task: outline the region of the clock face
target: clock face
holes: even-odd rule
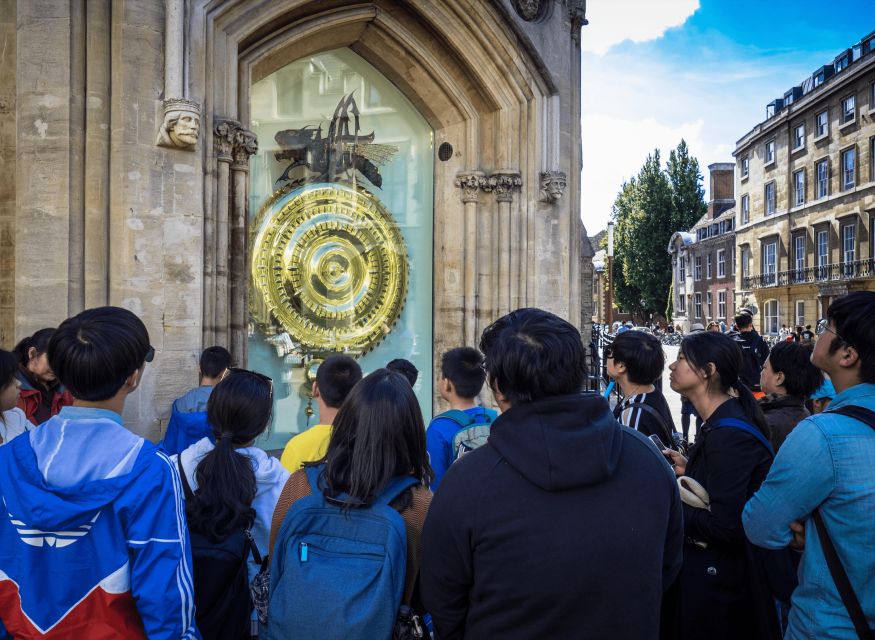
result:
[[[286,332],[301,351],[316,354],[343,352],[358,355],[368,352],[389,332],[399,316],[405,303],[408,277],[408,258],[403,238],[390,214],[376,197],[364,190],[334,183],[316,183],[292,190],[283,187],[271,197],[257,216],[252,247],[251,275],[258,300],[253,301],[253,315],[267,322]]]

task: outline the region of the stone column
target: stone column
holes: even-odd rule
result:
[[[497,300],[493,296],[493,302],[496,306],[498,316],[504,315],[510,311],[511,290],[511,229],[517,223],[511,216],[511,205],[513,201],[514,193],[520,190],[522,184],[522,180],[519,172],[511,171],[501,171],[491,176],[498,205],[497,218],[494,228],[498,229],[498,248],[494,253],[497,260]]]
[[[482,172],[471,172],[458,175],[455,181],[456,187],[461,189],[461,197],[464,204],[464,245],[463,249],[464,271],[463,289],[464,293],[463,320],[463,335],[466,346],[475,346],[477,342],[476,327],[477,281],[477,212],[480,188],[484,179]]]
[[[240,129],[236,132],[231,169],[233,193],[231,215],[230,246],[230,350],[232,361],[241,366],[245,365],[247,353],[247,319],[248,297],[247,275],[248,256],[247,245],[248,227],[247,202],[249,159],[258,149],[256,135],[250,131]]]
[[[215,277],[215,289],[210,300],[210,293],[205,290],[205,326],[210,322],[213,327],[213,339],[216,344],[228,346],[229,319],[228,304],[229,246],[230,242],[229,225],[230,185],[230,165],[233,159],[232,154],[235,139],[240,127],[237,121],[219,119],[215,127],[214,146],[217,158],[217,198],[215,204],[215,233],[212,246],[205,246],[205,261],[211,258],[209,252],[214,250]],[[212,318],[207,312],[212,306]]]

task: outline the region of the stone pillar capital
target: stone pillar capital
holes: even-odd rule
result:
[[[214,129],[214,143],[216,156],[219,162],[231,163],[233,159],[232,155],[234,148],[237,134],[242,128],[241,124],[235,120],[225,119],[217,119]]]
[[[464,203],[477,202],[480,190],[484,181],[484,177],[482,172],[459,173],[455,180],[455,187],[462,189],[462,200]]]
[[[513,194],[521,189],[522,181],[520,173],[516,171],[500,171],[492,174],[488,180],[490,191],[494,191],[496,198],[499,202],[511,202],[513,199]]]
[[[235,134],[232,152],[233,159],[232,170],[239,171],[249,171],[249,158],[258,151],[258,146],[257,137],[253,132],[240,128]]]

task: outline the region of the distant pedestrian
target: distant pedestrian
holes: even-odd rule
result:
[[[760,385],[760,373],[769,353],[769,348],[765,341],[753,327],[752,316],[748,313],[739,313],[735,318],[735,323],[739,333],[733,338],[739,343],[743,355],[742,366],[740,377],[743,383],[756,395],[761,392]]]
[[[34,429],[35,425],[28,421],[23,411],[16,406],[19,399],[21,384],[16,375],[18,368],[18,358],[11,352],[0,350],[0,413],[0,444],[7,444],[16,437]]]
[[[618,336],[605,350],[608,374],[616,381],[623,393],[623,399],[612,411],[620,423],[636,430],[647,436],[656,435],[667,447],[675,448],[674,439],[675,426],[666,399],[653,383],[657,378],[661,378],[665,364],[665,358],[660,341],[653,336],[639,331],[633,331]]]
[[[311,388],[312,394],[318,405],[318,416],[319,423],[292,438],[287,444],[281,456],[281,464],[291,473],[303,467],[304,463],[320,460],[325,456],[332,429],[333,421],[346,398],[354,387],[362,378],[362,371],[357,362],[348,356],[342,355],[332,355],[320,364],[316,372],[316,379]]]
[[[44,328],[21,340],[15,347],[14,351],[19,359],[19,368],[16,374],[21,384],[21,392],[17,406],[23,410],[28,421],[36,425],[40,425],[51,417],[58,414],[62,408],[73,404],[73,398],[64,388],[56,376],[50,364],[47,351],[49,343],[55,331],[55,328]]]
[[[111,306],[87,310],[63,322],[48,342],[48,365],[77,401],[30,433],[0,448],[0,493],[8,519],[0,531],[1,619],[12,638],[102,638],[114,640],[157,638],[200,638],[195,624],[190,543],[184,520],[184,500],[179,475],[167,457],[152,444],[125,428],[122,416],[126,398],[139,387],[146,365],[155,355],[143,322],[128,310]]]
[[[708,323],[708,324],[706,328],[707,331],[712,332],[721,332],[719,323],[713,320]]]
[[[836,299],[827,310],[827,318],[818,323],[818,338],[812,357],[813,364],[828,373],[837,393],[828,410],[801,421],[782,445],[768,477],[744,509],[744,525],[747,536],[754,544],[773,549],[804,546],[799,573],[799,585],[793,593],[786,639],[821,638],[844,640],[871,637],[875,626],[875,556],[872,552],[875,527],[875,475],[872,471],[875,454],[875,328],[875,293],[861,290]]]
[[[214,387],[219,382],[231,363],[231,355],[223,346],[212,346],[204,350],[201,354],[198,368],[199,386],[191,389],[172,403],[170,417],[161,446],[168,455],[177,454],[203,438],[213,439],[212,430],[207,420],[207,405]]]
[[[426,437],[430,463],[434,473],[431,490],[436,492],[445,473],[458,458],[485,442],[497,414],[495,410],[480,406],[477,402],[477,397],[481,392],[487,375],[483,367],[483,355],[472,347],[458,347],[443,354],[441,362],[441,377],[438,382],[438,391],[442,399],[449,403],[450,409],[434,417],[427,428]]]
[[[704,420],[687,460],[677,452],[670,452],[677,476],[694,479],[703,488],[704,494],[698,502],[684,500],[684,567],[681,575],[683,640],[752,640],[771,638],[769,631],[777,629],[777,614],[771,598],[758,597],[758,583],[763,579],[748,560],[747,545],[741,526],[742,506],[765,478],[772,460],[768,437],[768,426],[750,391],[739,378],[742,365],[742,355],[738,343],[724,334],[704,332],[688,336],[682,341],[677,361],[670,366],[670,387],[690,400]]]
[[[780,342],[772,348],[761,374],[761,387],[766,396],[758,400],[770,429],[772,445],[776,453],[788,435],[798,423],[810,414],[804,404],[809,395],[815,391],[823,380],[821,371],[811,363],[811,351],[799,343],[793,342]]]
[[[468,454],[450,468],[432,502],[423,533],[422,595],[424,604],[433,617],[437,636],[444,640],[464,638],[626,638],[654,640],[659,636],[661,596],[678,575],[682,540],[680,502],[676,485],[665,458],[644,435],[617,425],[603,396],[580,393],[585,379],[585,353],[579,330],[557,316],[538,309],[521,309],[504,316],[485,329],[479,345],[486,358],[488,383],[502,410],[485,445]]]

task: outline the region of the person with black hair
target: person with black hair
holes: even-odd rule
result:
[[[4,350],[0,350],[0,444],[6,444],[14,438],[35,428],[35,425],[28,420],[25,414],[17,405],[19,400],[21,385],[20,381],[16,375],[19,370],[19,359],[15,354]]]
[[[199,386],[191,389],[172,403],[170,416],[161,447],[169,455],[177,454],[206,437],[212,439],[212,430],[207,420],[207,405],[214,387],[221,379],[231,364],[231,354],[222,346],[211,346],[203,351],[199,360]]]
[[[304,463],[319,460],[325,456],[332,429],[332,425],[339,409],[353,388],[362,378],[361,368],[355,360],[346,355],[334,355],[325,359],[316,369],[316,378],[310,391],[318,406],[318,424],[293,437],[286,445],[281,456],[281,464],[291,473],[303,467]]]
[[[485,382],[486,373],[483,367],[483,355],[476,349],[469,347],[458,347],[444,353],[441,362],[441,377],[438,383],[438,393],[449,404],[450,409],[435,416],[430,422],[426,432],[427,446],[434,477],[431,487],[435,493],[448,468],[461,455],[470,450],[470,438],[460,439],[456,446],[456,435],[477,431],[479,425],[486,436],[497,415],[496,411],[479,405],[476,400]]]
[[[792,640],[807,638],[832,638],[842,640],[871,637],[875,626],[875,556],[872,552],[875,523],[875,365],[875,291],[857,291],[835,299],[827,311],[827,317],[817,324],[817,339],[811,359],[813,364],[828,374],[836,393],[827,411],[806,418],[787,436],[764,483],[744,508],[745,533],[754,544],[769,548],[804,547],[799,570],[799,585],[793,593],[786,638]]]
[[[207,403],[207,418],[212,430],[213,439],[205,437],[170,459],[183,471],[182,478],[193,494],[186,502],[187,521],[191,531],[217,545],[227,541],[232,536],[248,529],[261,557],[268,555],[271,520],[281,491],[289,476],[278,460],[254,445],[254,440],[268,428],[273,410],[273,385],[270,379],[258,373],[241,369],[225,368],[222,379],[214,387]],[[224,584],[204,584],[198,573],[199,565],[196,557],[194,578],[198,623],[205,640],[209,638],[208,629],[215,630],[217,623],[224,621],[216,638],[232,638],[236,640],[251,632],[248,618],[244,630],[228,628],[240,620],[226,619],[232,612],[217,611],[216,600],[221,601]],[[248,556],[248,585],[261,569],[253,554]]]
[[[415,365],[407,359],[398,358],[390,361],[386,366],[387,369],[399,373],[405,377],[413,388],[414,387],[418,379],[419,372]]]
[[[64,388],[57,378],[49,363],[47,351],[49,342],[55,330],[54,328],[45,328],[36,332],[31,336],[23,338],[14,348],[14,352],[18,358],[18,369],[16,375],[21,385],[21,391],[17,406],[24,412],[27,420],[35,425],[39,425],[58,413],[64,407],[73,404],[73,398]]]
[[[494,422],[488,442],[452,464],[433,500],[424,528],[421,582],[424,603],[442,640],[465,638],[627,638],[654,640],[659,637],[661,599],[681,567],[682,515],[677,486],[668,463],[649,439],[634,430],[620,428],[601,394],[581,393],[586,374],[586,352],[577,328],[547,310],[518,309],[492,323],[482,334],[480,349],[485,356],[487,381],[503,413]]]
[[[655,386],[654,381],[661,378],[665,364],[665,356],[660,342],[655,336],[639,331],[631,331],[617,336],[604,350],[608,373],[619,385],[624,397],[614,408],[613,413],[620,423],[636,430],[647,436],[656,435],[667,447],[674,448],[675,426],[667,402],[659,389]]]
[[[154,353],[145,324],[130,311],[115,307],[92,308],[62,322],[47,346],[49,365],[76,401],[26,436],[0,448],[0,498],[11,523],[0,528],[0,618],[12,637],[29,638],[43,637],[46,629],[54,637],[77,638],[100,637],[109,639],[198,638],[192,597],[191,550],[183,515],[184,504],[179,475],[169,460],[156,446],[125,429],[122,416],[127,396],[136,390]]]
[[[688,460],[678,452],[665,450],[672,460],[676,475],[694,480],[705,489],[704,504],[684,499],[684,566],[681,576],[682,640],[724,640],[770,638],[779,623],[770,596],[761,597],[756,588],[762,577],[752,571],[741,521],[743,505],[765,478],[772,460],[768,426],[751,392],[740,378],[742,354],[737,341],[721,333],[701,332],[684,337],[676,361],[669,366],[671,389],[688,398],[704,421]]]
[[[772,447],[777,452],[788,435],[799,422],[810,415],[804,404],[809,396],[819,388],[823,381],[822,372],[811,363],[811,349],[797,342],[779,342],[771,350],[761,374],[761,388],[767,395],[758,400],[770,429]]]
[[[356,514],[385,524],[384,504],[401,516],[406,533],[406,562],[398,584],[392,583],[401,602],[421,612],[416,591],[421,554],[420,535],[432,495],[428,488],[433,475],[428,461],[423,420],[419,404],[406,377],[384,368],[372,372],[353,387],[337,413],[324,459],[293,473],[286,484],[274,514],[270,546],[272,550],[270,610],[266,634],[270,638],[337,638],[344,637],[363,638],[382,637],[366,626],[350,625],[349,620],[388,618],[390,632],[397,610],[374,612],[373,605],[383,593],[378,588],[385,580],[378,557],[388,549],[373,544],[373,532]],[[352,554],[344,559],[337,554],[330,558],[332,572],[319,574],[316,568],[310,576],[323,575],[324,583],[293,569],[308,561],[308,539],[315,558],[326,557],[319,549],[350,542],[371,552],[369,565]],[[352,586],[365,589],[353,603],[348,600],[346,573]],[[320,505],[317,520],[307,518],[311,503]],[[327,543],[323,536],[329,527],[335,537]],[[385,493],[398,486],[405,487],[394,496]],[[317,524],[317,531],[307,530],[307,524]]]
[[[743,310],[735,316],[734,320],[737,331],[732,337],[738,342],[742,352],[742,367],[739,375],[742,382],[756,395],[761,394],[760,383],[760,373],[769,353],[769,346],[754,328],[752,315],[749,311]]]

